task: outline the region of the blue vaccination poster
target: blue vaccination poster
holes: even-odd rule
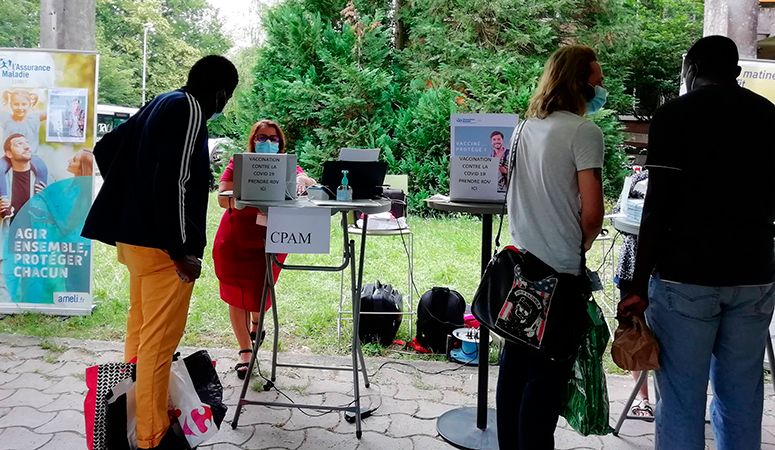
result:
[[[96,82],[98,58],[94,52],[51,51],[0,48],[0,206],[0,314],[31,312],[60,315],[86,315],[92,311],[92,242],[79,236],[94,197],[94,159],[91,152],[96,138],[95,123]]]
[[[451,116],[450,123],[450,196],[451,200],[494,202],[503,202],[508,184],[508,166],[510,154],[510,144],[514,130],[518,121],[518,116],[513,114],[457,114]]]

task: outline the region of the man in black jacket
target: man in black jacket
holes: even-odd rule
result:
[[[705,412],[709,374],[714,392],[710,415],[718,449],[761,449],[761,426],[763,402],[763,356],[775,299],[775,225],[775,177],[771,174],[775,161],[775,146],[770,132],[775,121],[775,106],[771,101],[738,85],[738,51],[733,41],[723,36],[710,36],[700,39],[687,53],[683,69],[688,93],[659,107],[650,124],[648,157],[649,183],[644,205],[631,294],[619,304],[619,316],[645,315],[658,341],[660,369],[656,373],[661,398],[656,410],[656,449],[705,449]]]
[[[130,274],[130,305],[125,346],[125,361],[137,359],[136,395],[137,443],[139,448],[176,448],[167,413],[169,374],[173,354],[183,334],[194,281],[199,277],[206,238],[206,217],[211,173],[209,163],[207,119],[222,112],[238,83],[238,74],[233,64],[224,57],[211,55],[200,59],[190,70],[186,87],[157,96],[126,122],[104,136],[94,149],[94,156],[105,181],[87,217],[82,236],[117,246],[118,260],[126,265]]]

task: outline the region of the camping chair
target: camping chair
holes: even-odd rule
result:
[[[398,238],[405,251],[407,258],[407,287],[404,297],[404,311],[400,313],[393,313],[409,317],[409,335],[413,336],[413,317],[415,313],[413,306],[413,290],[414,286],[413,277],[414,262],[413,257],[413,235],[407,222],[407,228],[387,230],[366,229],[367,236],[390,237]],[[352,320],[352,313],[349,308],[344,307],[345,298],[344,289],[344,272],[340,277],[340,297],[337,321],[337,337],[341,339],[342,325],[343,320]],[[392,188],[401,190],[408,195],[408,175],[386,175],[384,183]],[[355,217],[348,228],[351,236],[360,236],[362,230],[355,225]],[[361,312],[361,314],[387,314],[376,312]],[[408,222],[408,209],[405,217]]]

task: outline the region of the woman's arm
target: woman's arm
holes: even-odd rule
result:
[[[604,212],[601,169],[588,169],[577,172],[578,186],[581,197],[581,226],[584,249],[588,251],[602,229],[602,225]]]
[[[297,165],[297,195],[300,195],[304,193],[308,187],[317,184],[316,180],[306,175],[306,173]]]
[[[225,209],[232,207],[234,208],[233,197],[219,196],[218,199],[219,206]],[[233,181],[221,181],[219,184],[219,188],[218,190],[219,194],[225,191],[233,190]]]

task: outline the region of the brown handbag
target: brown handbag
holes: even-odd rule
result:
[[[611,350],[613,361],[622,369],[631,371],[654,370],[659,368],[659,346],[653,334],[647,325],[643,317],[637,315],[626,319],[620,319],[615,335]]]

